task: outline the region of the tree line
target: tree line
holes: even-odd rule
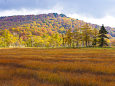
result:
[[[54,33],[56,34],[50,35],[44,34],[43,36],[39,36],[30,34],[27,35],[27,34],[23,36],[19,36],[19,34],[10,32],[8,29],[4,29],[6,30],[3,30],[0,36],[0,47],[57,47],[61,46],[62,40],[62,39],[59,33]]]
[[[105,28],[103,24],[101,28],[99,29],[101,30],[95,29],[97,28],[92,28],[87,24],[84,25],[80,28],[75,28],[73,32],[70,28],[67,32],[65,32],[67,33],[62,35],[63,39],[63,46],[68,47],[74,47],[72,48],[81,47],[101,47],[108,46],[110,45],[106,42],[110,41],[107,39],[109,39],[106,34],[108,33]]]
[[[57,32],[57,33],[51,35],[45,34],[41,36],[31,35],[33,34],[28,34],[22,37],[19,36],[19,34],[12,32],[7,29],[3,30],[0,34],[1,34],[0,37],[0,47],[53,47],[51,48],[58,47],[67,47],[71,48],[72,46],[72,48],[85,47],[96,47],[101,46],[99,47],[109,46],[108,42],[107,44],[108,38],[106,35],[108,33],[105,28],[104,25],[102,26],[100,30],[96,29],[97,28],[92,28],[87,24],[84,25],[80,28],[69,29],[64,33],[62,34]]]

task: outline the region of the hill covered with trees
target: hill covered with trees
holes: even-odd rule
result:
[[[83,32],[83,30],[81,29],[84,25],[88,24],[88,27],[93,31],[92,33],[97,30],[97,32],[100,28],[100,26],[99,25],[87,23],[81,20],[70,18],[63,14],[51,13],[47,14],[33,15],[12,16],[6,17],[0,17],[0,45],[1,47],[6,46],[17,46],[38,47],[49,47],[62,46],[64,42],[63,41],[64,36],[67,36],[67,33],[70,29],[71,31],[69,32],[74,32],[78,30],[78,31]],[[106,27],[106,28],[109,33],[108,33],[110,38],[115,37],[115,29],[110,27]],[[81,39],[83,38],[83,34],[78,34],[80,38]],[[91,37],[93,38],[95,34],[92,34]],[[92,39],[88,39],[91,41],[92,41]],[[80,41],[84,41],[84,40],[80,40]],[[93,42],[88,42],[91,43]]]

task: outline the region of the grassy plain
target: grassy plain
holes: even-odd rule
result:
[[[7,49],[0,49],[0,86],[115,86],[115,48],[109,48],[101,49],[99,48],[95,49],[91,48],[85,49],[87,48],[75,49],[48,49],[28,48],[9,48]]]

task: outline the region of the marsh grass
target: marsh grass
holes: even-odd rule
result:
[[[115,86],[115,50],[113,49],[108,48],[100,49],[102,48],[94,49],[90,48],[86,49],[47,49],[29,48],[13,48],[9,49],[0,49],[0,86]]]

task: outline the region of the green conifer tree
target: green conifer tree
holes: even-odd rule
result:
[[[110,39],[105,35],[108,33],[105,28],[103,24],[100,30],[99,31],[99,35],[100,33],[99,38],[100,38],[99,41],[99,45],[100,47],[107,46],[108,46],[107,42],[106,42],[105,38]]]

